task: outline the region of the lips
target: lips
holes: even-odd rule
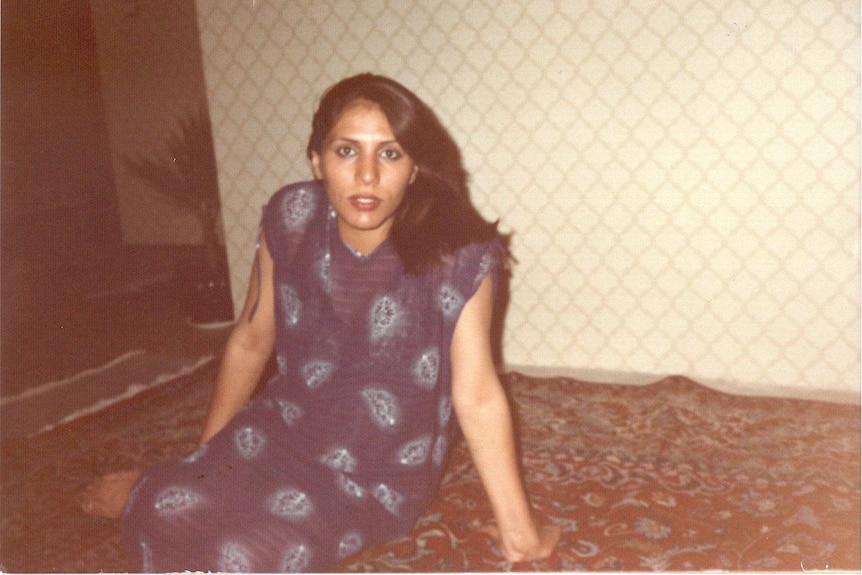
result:
[[[349,202],[356,210],[363,211],[373,211],[382,203],[382,199],[371,195],[355,195],[348,198]]]

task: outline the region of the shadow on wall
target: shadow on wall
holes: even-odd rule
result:
[[[216,161],[214,156],[211,123],[205,102],[200,102],[197,107],[178,119],[173,129],[164,136],[164,146],[154,153],[147,155],[123,155],[123,164],[131,174],[149,183],[152,191],[164,202],[181,210],[195,215],[202,233],[202,256],[186,262],[182,275],[191,287],[191,319],[196,322],[227,321],[233,319],[233,312],[225,250],[221,240],[223,233]]]

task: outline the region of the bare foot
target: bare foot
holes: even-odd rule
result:
[[[132,489],[143,472],[139,470],[130,470],[107,474],[97,479],[88,485],[82,493],[81,502],[81,507],[84,512],[91,515],[116,519],[121,515]]]

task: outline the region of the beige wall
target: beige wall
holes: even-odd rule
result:
[[[129,173],[121,159],[123,155],[167,154],[162,142],[165,135],[176,126],[175,120],[206,99],[194,0],[90,0],[94,28],[97,38],[106,119],[110,138],[124,242],[132,244],[180,244],[201,243],[202,236],[197,218],[192,214],[168,205],[153,192],[147,183]]]
[[[235,295],[244,294],[261,205],[279,185],[311,175],[302,152],[318,93],[345,75],[368,70],[391,75],[415,90],[436,109],[463,149],[475,200],[488,218],[501,217],[505,229],[514,231],[515,270],[504,344],[508,365],[608,378],[639,380],[676,372],[719,386],[757,393],[787,388],[800,395],[817,389],[848,395],[859,391],[859,3],[833,0],[755,2],[605,2],[463,0],[459,1],[307,0],[198,0],[198,14],[215,137]]]

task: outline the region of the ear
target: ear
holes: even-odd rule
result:
[[[322,180],[323,178],[323,173],[321,167],[321,162],[319,154],[316,152],[312,152],[311,163],[312,161],[312,169],[315,179]]]
[[[415,181],[417,177],[419,172],[419,168],[418,164],[414,164],[412,172],[409,180],[408,185],[412,185]]]

